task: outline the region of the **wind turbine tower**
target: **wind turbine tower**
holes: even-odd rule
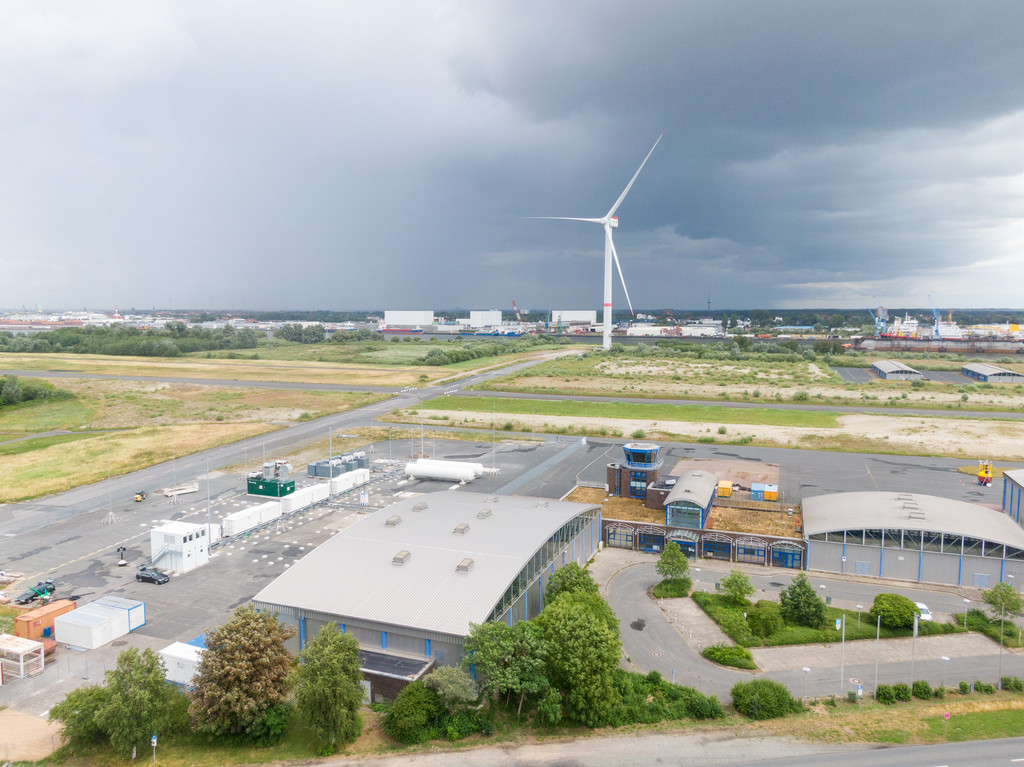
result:
[[[612,288],[613,284],[612,269],[613,259],[631,312],[633,313],[632,307],[613,240],[612,230],[618,227],[618,220],[615,213],[624,200],[663,135],[661,134],[632,178],[608,212],[602,218],[540,217],[530,217],[537,219],[579,221],[599,224],[603,227],[605,234],[604,293],[603,316],[603,336],[602,349],[609,350],[611,345],[612,325]]]

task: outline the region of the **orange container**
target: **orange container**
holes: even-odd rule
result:
[[[70,600],[64,599],[55,601],[27,612],[15,617],[14,622],[14,632],[16,636],[28,639],[37,640],[43,636],[47,628],[52,636],[55,618],[76,609],[76,603]]]

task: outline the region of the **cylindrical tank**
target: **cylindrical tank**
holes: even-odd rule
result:
[[[412,478],[434,479],[452,481],[468,482],[477,477],[471,465],[455,462],[431,462],[417,461],[419,462],[406,464],[405,473]]]
[[[445,466],[463,466],[470,467],[474,473],[474,477],[478,477],[482,476],[484,468],[481,463],[444,460],[439,459],[419,458],[417,462],[421,464],[428,465],[426,464]]]

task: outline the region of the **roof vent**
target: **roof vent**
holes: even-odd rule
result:
[[[401,515],[393,515],[385,521],[386,526],[393,527],[398,525],[402,520]]]
[[[549,502],[545,500],[541,501],[538,501],[537,506],[538,507],[547,507],[549,506]]]
[[[491,516],[493,512],[488,508],[484,508],[477,512],[476,518],[481,519],[485,519]]]
[[[453,530],[453,534],[462,535],[466,534],[470,529],[468,524],[463,522],[458,524]]]
[[[489,503],[498,503],[500,499],[496,496],[490,496],[485,500]]]
[[[470,558],[464,558],[457,566],[457,572],[468,572],[472,566],[474,560]]]
[[[392,564],[395,565],[402,565],[408,560],[411,555],[408,550],[401,550],[393,557]]]
[[[414,512],[419,512],[427,509],[429,505],[425,502],[421,501],[413,505],[412,510]]]

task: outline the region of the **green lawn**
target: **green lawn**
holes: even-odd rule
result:
[[[1024,730],[1024,710],[1018,709],[972,712],[952,715],[947,723],[942,715],[924,718],[924,723],[935,736],[951,741],[966,741],[995,738],[1018,737]]]
[[[0,433],[11,433],[42,432],[58,429],[67,429],[82,428],[94,419],[96,411],[77,399],[57,400],[34,400],[17,405],[4,407],[0,414]]]
[[[751,609],[751,604],[737,605],[728,600],[724,595],[701,592],[694,592],[693,599],[720,627],[737,644],[749,647],[765,647],[800,644],[834,643],[841,640],[843,631],[835,629],[835,621],[845,615],[846,623],[845,640],[872,639],[876,638],[876,623],[866,610],[861,612],[859,622],[857,611],[826,607],[826,622],[824,627],[818,629],[788,624],[778,631],[765,638],[755,637],[747,630],[743,614]],[[919,635],[964,632],[963,628],[949,623],[921,622],[919,626]],[[890,629],[883,626],[880,633],[881,638],[911,637],[912,629]]]
[[[574,400],[545,400],[480,397],[454,397],[430,399],[419,407],[426,410],[447,410],[484,413],[523,414],[597,418],[636,419],[657,421],[706,422],[759,425],[771,425],[819,428],[834,428],[838,426],[836,412],[759,408],[737,408],[717,406],[651,404],[645,403],[598,402]]]
[[[0,456],[11,456],[43,449],[55,445],[100,436],[103,432],[85,432],[82,433],[27,439],[4,443],[4,435],[0,434]]]

